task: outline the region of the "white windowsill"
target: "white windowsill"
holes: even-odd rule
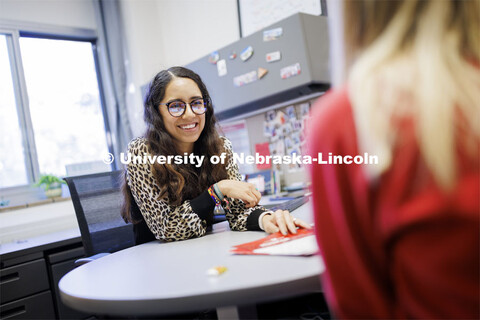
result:
[[[74,228],[78,228],[78,225],[72,201],[69,198],[68,201],[53,202],[46,204],[33,206],[20,209],[5,211],[0,214],[0,244],[4,244],[14,242],[20,242],[30,238]]]
[[[57,202],[67,201],[71,201],[71,199],[68,195],[67,197],[58,197],[42,199],[42,200],[31,201],[27,203],[23,204],[15,205],[11,206],[11,205],[3,207],[0,207],[0,213],[16,210],[34,207],[37,206],[45,205]]]

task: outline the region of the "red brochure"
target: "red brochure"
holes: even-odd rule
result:
[[[231,247],[233,248],[229,251],[234,254],[247,255],[280,255],[303,256],[310,256],[318,253],[318,249],[313,229],[307,229],[301,228],[297,230],[297,234],[289,234],[285,236],[278,232],[261,239]]]

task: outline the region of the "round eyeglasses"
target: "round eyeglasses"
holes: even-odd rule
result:
[[[206,107],[208,103],[206,100],[202,99],[197,99],[195,100],[194,100],[189,103],[184,102],[180,100],[168,102],[169,103],[159,103],[159,105],[166,105],[168,109],[168,112],[174,117],[180,117],[185,113],[187,104],[190,105],[192,112],[198,115],[201,115],[205,113],[207,109],[207,107]]]

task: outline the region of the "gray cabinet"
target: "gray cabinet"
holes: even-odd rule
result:
[[[51,319],[55,317],[55,313],[53,305],[45,259],[42,258],[12,266],[0,270],[0,299],[1,303],[0,310],[0,315],[1,319]]]
[[[0,305],[0,319],[55,319],[55,314],[51,292],[49,291],[46,291],[36,294],[4,304]]]
[[[327,17],[297,13],[274,24],[217,50],[219,59],[223,60],[227,74],[219,75],[217,65],[210,63],[209,54],[185,66],[199,74],[206,86],[212,99],[217,119],[222,120],[246,114],[260,113],[262,109],[285,101],[307,96],[315,93],[324,92],[329,88],[330,81],[329,60],[329,45]],[[274,41],[265,40],[265,32],[271,32],[277,30],[280,34]],[[249,47],[253,48],[253,55],[244,61],[240,57],[242,52]],[[266,56],[276,54],[279,60],[269,60]],[[260,76],[259,67],[269,71],[264,76]],[[238,57],[230,59],[233,53],[237,53]],[[237,82],[236,79],[248,78]]]
[[[79,258],[84,256],[84,251],[80,237],[53,242],[41,245],[1,254],[0,259],[0,319],[87,319],[91,316],[76,311],[64,305],[60,300],[58,286],[59,281],[66,273],[75,268],[74,261]]]
[[[49,289],[49,281],[47,272],[45,259],[44,258],[27,262],[0,270],[0,279],[1,295],[0,300],[2,305],[7,302]]]
[[[63,276],[70,271],[75,268],[74,262],[76,260],[84,255],[84,251],[83,247],[79,247],[48,255],[48,257],[50,272],[52,279],[52,289],[54,300],[56,304],[58,317],[60,319],[83,319],[88,318],[89,315],[75,310],[68,307],[61,302],[59,289],[58,287],[58,283]]]

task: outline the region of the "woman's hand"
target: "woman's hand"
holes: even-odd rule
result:
[[[263,228],[265,232],[270,233],[275,233],[279,231],[284,235],[288,235],[288,232],[295,234],[297,233],[296,226],[309,229],[312,227],[310,225],[302,220],[292,217],[289,211],[282,210],[278,210],[271,214],[265,214],[262,219]]]
[[[247,208],[256,206],[259,202],[261,198],[261,194],[256,188],[253,184],[229,179],[218,181],[217,185],[224,196],[228,197],[242,200]]]

